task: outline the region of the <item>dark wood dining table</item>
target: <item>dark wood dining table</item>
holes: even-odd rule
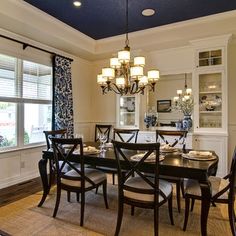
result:
[[[192,179],[199,181],[200,186],[202,195],[201,210],[201,235],[206,236],[207,234],[207,222],[210,205],[211,187],[208,177],[216,174],[218,162],[218,156],[213,152],[216,157],[216,159],[208,161],[190,160],[182,157],[181,152],[175,152],[171,153],[166,153],[164,160],[160,162],[159,169],[161,175]],[[109,167],[116,168],[116,163],[115,156],[113,148],[107,148],[106,152],[103,152],[99,154],[83,154],[87,157],[85,159],[85,163],[92,166],[96,166]],[[42,158],[39,162],[38,165],[43,187],[43,193],[42,198],[38,205],[39,207],[42,206],[46,198],[50,191],[47,168],[47,164],[49,160],[52,160],[53,156],[52,150],[46,150],[48,151],[43,151]],[[142,164],[142,171],[148,173],[152,173],[154,164],[149,162],[147,162]],[[72,157],[72,161],[79,163],[80,158],[76,154]],[[87,145],[94,146],[98,148],[99,143],[89,142],[85,144]],[[122,168],[127,169],[130,167],[121,162]]]

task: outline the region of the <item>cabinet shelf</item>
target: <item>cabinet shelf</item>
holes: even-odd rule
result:
[[[120,111],[120,113],[125,114],[135,114],[135,112],[124,111]]]
[[[221,91],[206,91],[202,92],[199,92],[199,94],[220,94],[223,92]]]
[[[217,114],[217,113],[221,114],[223,112],[221,111],[201,111],[198,113],[203,114]]]

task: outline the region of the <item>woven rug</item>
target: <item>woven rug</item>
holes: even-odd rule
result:
[[[114,235],[117,215],[117,186],[108,184],[108,193],[109,209],[106,209],[104,204],[103,197],[100,189],[98,194],[96,194],[92,191],[87,193],[86,200],[84,224],[84,228],[98,233],[104,235]],[[182,201],[182,212],[178,214],[176,206],[176,199],[173,199],[174,209],[174,220],[175,224],[173,227],[170,223],[167,205],[163,205],[160,209],[160,220],[159,235],[172,235],[176,236],[181,235],[200,235],[200,202],[196,201],[194,211],[190,213],[187,231],[183,233],[182,229],[184,217],[184,201]],[[130,207],[126,205],[124,212],[120,235],[125,236],[135,235],[138,236],[146,236],[153,235],[153,210],[136,208],[134,217],[130,215]],[[73,195],[72,202],[68,203],[66,200],[66,193],[63,191],[62,197],[57,216],[53,221],[65,226],[68,225],[79,226],[80,214],[80,204],[76,202],[74,193]],[[225,235],[223,236],[231,235],[228,219],[223,217],[219,208],[220,207],[211,207],[208,222],[208,235]],[[52,215],[55,201],[55,193],[52,193],[48,198],[42,207],[33,207],[29,209],[44,216],[49,219],[52,219]],[[68,230],[68,235],[72,235],[70,234]]]

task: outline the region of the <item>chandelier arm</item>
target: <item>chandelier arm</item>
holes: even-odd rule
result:
[[[113,83],[110,85],[110,90],[111,90],[117,94],[123,94],[123,92],[122,89],[121,89],[116,84]],[[114,88],[111,85],[113,85],[114,86]],[[115,88],[115,89],[114,88]]]

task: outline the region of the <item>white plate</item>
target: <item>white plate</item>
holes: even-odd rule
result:
[[[187,153],[183,153],[182,156],[183,157],[187,159],[194,160],[206,161],[215,160],[216,158],[217,157],[213,155],[207,156],[203,155],[205,156],[197,155],[190,155]]]
[[[143,153],[138,153],[140,154],[133,155],[130,159],[133,161],[140,161],[145,154]],[[155,155],[151,155],[144,161],[147,162],[155,162],[156,158],[155,159]],[[164,155],[160,155],[159,157],[159,161],[165,160],[164,159]]]
[[[172,153],[176,151],[178,150],[176,148],[164,149],[160,148],[160,152],[165,153]]]

